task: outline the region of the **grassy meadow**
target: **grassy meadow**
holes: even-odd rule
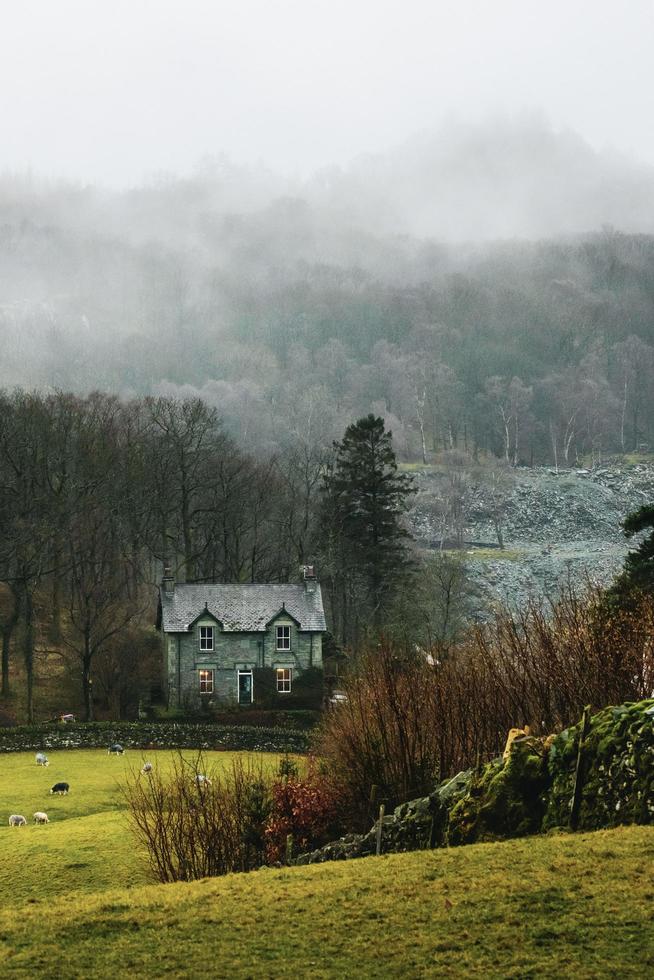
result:
[[[100,891],[112,886],[132,887],[152,880],[145,854],[137,848],[128,827],[126,809],[121,787],[132,774],[136,775],[146,757],[159,769],[166,770],[171,764],[174,752],[127,750],[123,756],[108,756],[106,750],[53,751],[47,753],[50,763],[47,768],[36,766],[33,752],[0,754],[0,907],[9,902],[26,901],[38,894],[44,897]],[[229,766],[236,752],[204,752],[203,757],[207,770]],[[50,786],[59,781],[68,782],[71,788],[67,796],[49,795]],[[21,828],[8,827],[8,816],[13,813],[25,815],[29,825]],[[37,810],[45,811],[51,820],[48,825],[33,825],[32,816]],[[260,757],[264,765],[275,770],[280,756],[267,754]],[[183,754],[190,760],[194,754],[190,751]]]
[[[130,768],[138,770],[144,756],[136,751],[116,759],[101,751],[52,752],[49,769],[36,768],[32,752],[0,757],[0,977],[111,977],[127,972],[134,978],[179,977],[464,977],[579,978],[644,976],[654,971],[654,828],[633,827],[580,835],[558,834],[521,840],[302,867],[273,869],[186,884],[154,885],[128,831],[120,787]],[[52,822],[48,826],[7,827],[7,814],[18,811],[30,819],[35,809],[46,809]],[[50,797],[49,786],[63,778],[72,785],[69,797]],[[231,761],[231,753],[207,753],[208,767]],[[170,766],[170,752],[146,753],[160,767]],[[278,758],[266,756],[272,767]]]
[[[67,978],[108,977],[127,971],[133,977],[316,977],[461,977],[582,978],[647,976],[654,970],[654,889],[651,878],[654,836],[648,828],[630,828],[577,836],[556,836],[289,869],[273,869],[186,884],[111,889],[97,895],[71,894],[54,904],[38,891],[28,905],[4,905],[0,915],[0,975],[4,977],[59,977],[63,962]]]

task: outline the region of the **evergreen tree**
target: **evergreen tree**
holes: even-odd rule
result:
[[[629,538],[649,528],[652,532],[644,538],[635,550],[629,552],[625,558],[623,570],[616,579],[614,584],[607,592],[611,604],[628,608],[643,594],[654,594],[654,505],[648,504],[629,514],[623,524],[625,535]]]
[[[382,625],[384,613],[411,564],[408,546],[410,536],[400,521],[408,496],[415,491],[410,477],[398,473],[391,432],[386,430],[383,419],[371,414],[348,427],[341,442],[335,443],[333,464],[324,477],[321,509],[322,525],[332,601],[341,610],[334,609],[343,641],[351,641],[358,633],[357,623],[363,610],[372,626],[377,629]],[[348,614],[348,605],[354,608],[354,617]]]

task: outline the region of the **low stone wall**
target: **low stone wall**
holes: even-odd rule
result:
[[[430,796],[401,805],[382,822],[382,853],[514,838],[558,828],[568,829],[578,755],[581,724],[546,739],[525,735],[513,740],[507,758],[497,758],[477,771],[468,770],[439,785]],[[605,708],[593,716],[581,752],[579,830],[592,830],[633,823],[654,824],[654,700]],[[297,865],[365,856],[376,853],[376,825],[365,835],[349,835],[296,859]]]
[[[0,753],[9,752],[90,748],[105,748],[116,741],[126,748],[144,749],[185,748],[193,749],[306,753],[309,746],[308,732],[281,728],[269,728],[238,726],[223,726],[206,723],[191,724],[185,723],[107,722],[103,723],[51,723],[35,726],[22,726],[0,730]]]

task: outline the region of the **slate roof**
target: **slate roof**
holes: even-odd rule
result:
[[[195,621],[204,613],[205,609],[222,624],[224,632],[264,632],[269,622],[284,608],[299,624],[299,629],[303,631],[326,631],[326,626],[320,586],[316,583],[315,593],[307,593],[303,584],[252,584],[176,585],[172,596],[160,589],[162,627],[165,632],[186,632]]]

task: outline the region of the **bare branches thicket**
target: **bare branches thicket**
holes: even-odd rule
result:
[[[131,829],[138,842],[145,847],[153,874],[161,882],[186,881],[238,871],[248,871],[264,862],[264,843],[261,828],[268,812],[269,791],[262,766],[251,759],[233,758],[230,768],[208,769],[201,753],[189,760],[178,752],[173,758],[169,772],[163,775],[157,767],[147,774],[133,772],[124,789]]]
[[[373,785],[391,805],[430,791],[437,780],[496,756],[502,750],[509,728],[527,725],[536,733],[553,733],[578,720],[586,703],[595,708],[651,696],[654,685],[654,599],[644,597],[638,609],[618,613],[605,611],[600,592],[590,590],[580,597],[569,587],[555,603],[531,602],[518,612],[499,610],[491,622],[477,627],[441,661],[438,652],[417,650],[413,656],[401,655],[389,642],[360,656],[346,682],[348,701],[327,715],[323,725],[320,752],[326,758],[359,822],[364,824],[372,814],[370,798]]]

